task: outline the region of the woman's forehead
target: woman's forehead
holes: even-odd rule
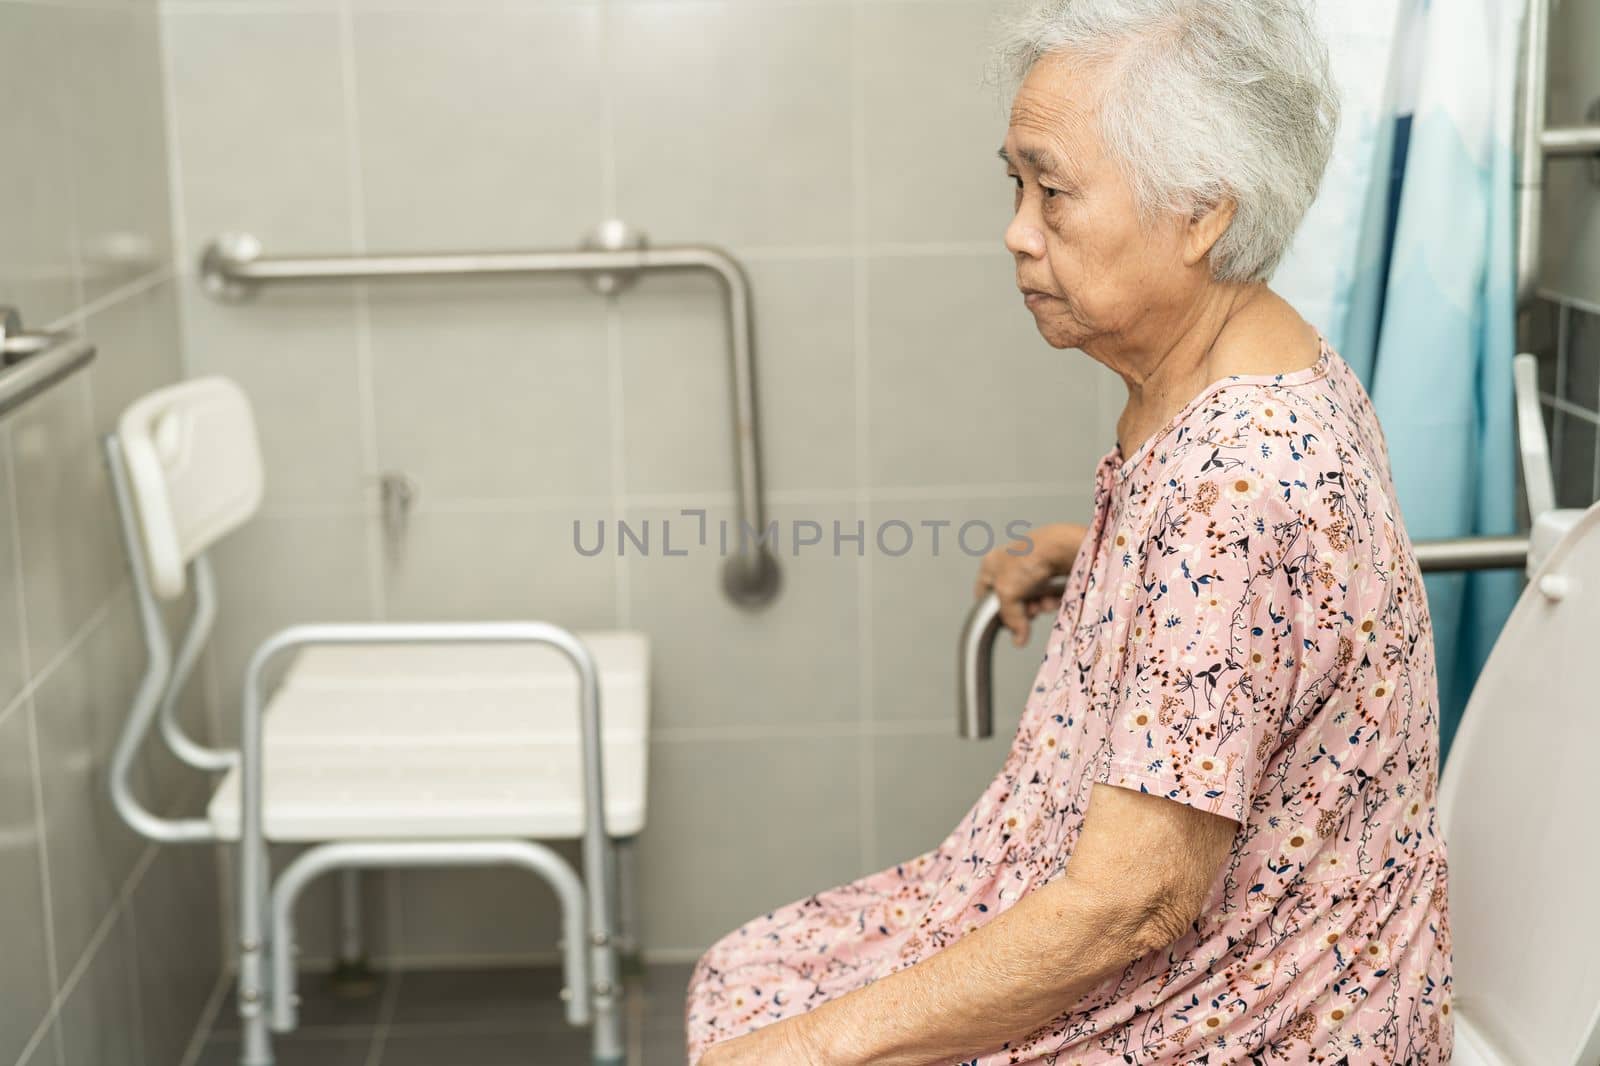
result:
[[[1077,169],[1074,164],[1098,155],[1097,132],[1091,116],[1077,99],[1024,85],[1014,98],[1002,154],[1008,161],[1025,164],[1040,171],[1071,171]]]

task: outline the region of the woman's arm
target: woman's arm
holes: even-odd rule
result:
[[[1082,995],[1138,958],[1178,940],[1200,914],[1231,847],[1238,823],[1167,799],[1107,785],[1096,785],[1065,876],[1026,897],[983,927],[917,964],[804,1014],[714,1047],[700,1061],[701,1066],[917,1066],[963,1060],[1022,1038],[1072,1007]]]

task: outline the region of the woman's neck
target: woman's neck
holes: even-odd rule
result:
[[[1134,453],[1212,383],[1231,375],[1285,373],[1312,365],[1318,356],[1317,332],[1264,283],[1234,287],[1192,313],[1158,345],[1119,353],[1104,361],[1124,379],[1129,398],[1117,425],[1117,441],[1124,457]]]

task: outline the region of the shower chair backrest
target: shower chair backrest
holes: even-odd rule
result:
[[[117,428],[152,590],[158,598],[173,599],[184,593],[186,564],[247,520],[259,509],[263,490],[263,467],[250,403],[238,385],[225,377],[213,376],[183,382],[149,393],[128,407],[121,417]]]

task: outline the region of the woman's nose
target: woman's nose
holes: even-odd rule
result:
[[[1025,219],[1024,212],[1019,210],[1005,229],[1005,246],[1015,255],[1038,259],[1044,257],[1045,249],[1044,236],[1040,230]]]

